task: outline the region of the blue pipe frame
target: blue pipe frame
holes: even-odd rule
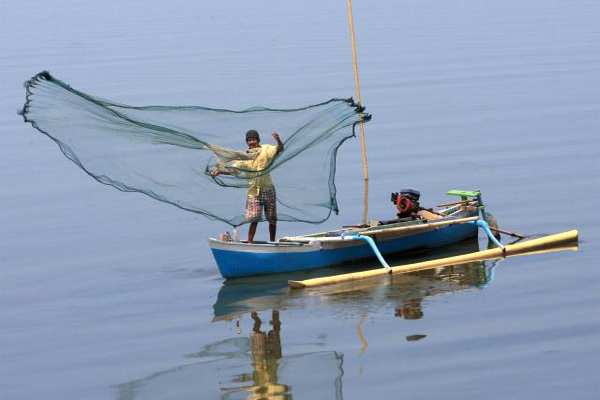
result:
[[[359,240],[367,242],[382,265],[386,270],[390,271],[391,269],[388,263],[384,259],[375,242],[371,237],[367,236],[361,236],[359,232],[343,233],[341,236],[343,240]],[[505,247],[492,233],[488,223],[485,220],[481,219],[480,220],[467,222],[469,224],[473,224],[482,229],[486,234],[489,240],[493,243],[498,247],[502,249]]]

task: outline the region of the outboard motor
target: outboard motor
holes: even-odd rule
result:
[[[395,204],[398,211],[397,218],[406,218],[411,217],[418,212],[420,208],[419,201],[420,195],[420,191],[416,189],[412,188],[404,188],[398,193],[391,193],[391,201]]]

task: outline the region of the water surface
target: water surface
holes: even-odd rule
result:
[[[45,69],[74,87],[103,98],[134,105],[198,105],[239,110],[258,105],[280,108],[296,107],[354,94],[346,2],[253,2],[249,3],[112,1],[87,4],[75,1],[34,1],[2,3],[0,13],[1,88],[0,133],[0,394],[3,399],[150,399],[247,398],[256,393],[275,393],[300,398],[388,398],[597,399],[600,395],[600,275],[598,271],[600,230],[600,8],[595,0],[505,1],[355,2],[354,9],[363,102],[374,117],[366,127],[370,175],[370,219],[389,218],[395,213],[388,194],[404,186],[418,187],[427,206],[446,202],[446,189],[479,189],[502,227],[533,237],[578,228],[581,236],[579,250],[457,266],[448,269],[321,291],[291,292],[279,276],[227,282],[220,277],[205,240],[228,227],[136,194],[126,194],[95,182],[62,155],[56,145],[15,115],[24,102],[23,81]],[[362,213],[362,172],[359,140],[346,142],[338,158],[337,187],[341,213],[320,226],[280,224],[280,235],[331,229],[358,221]],[[459,251],[486,246],[483,240],[446,250]]]

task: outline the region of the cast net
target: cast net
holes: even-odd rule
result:
[[[96,180],[123,191],[143,193],[155,199],[233,226],[245,224],[246,195],[249,188],[268,174],[277,191],[277,220],[319,223],[338,211],[334,179],[337,151],[343,142],[353,136],[357,124],[370,118],[352,99],[335,99],[303,108],[282,110],[258,107],[237,111],[199,107],[178,107],[162,106],[134,107],[102,100],[72,88],[43,71],[26,82],[27,100],[22,113],[25,120],[55,141],[66,156]],[[245,133],[251,129],[257,130],[261,136],[261,145],[268,143],[276,144],[270,133],[277,130],[285,147],[259,168],[249,167],[257,155],[247,151]],[[210,173],[216,169],[228,172],[215,177]]]

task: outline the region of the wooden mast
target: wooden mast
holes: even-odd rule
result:
[[[367,223],[368,205],[368,172],[364,126],[362,119],[362,114],[360,114],[360,120],[359,124],[362,149],[362,154],[364,178],[364,204],[362,222],[363,226]],[[361,103],[359,79],[357,61],[357,56],[355,42],[355,37],[353,20],[352,5],[351,0],[347,0],[348,5],[350,29],[352,49],[356,95],[357,103]]]

